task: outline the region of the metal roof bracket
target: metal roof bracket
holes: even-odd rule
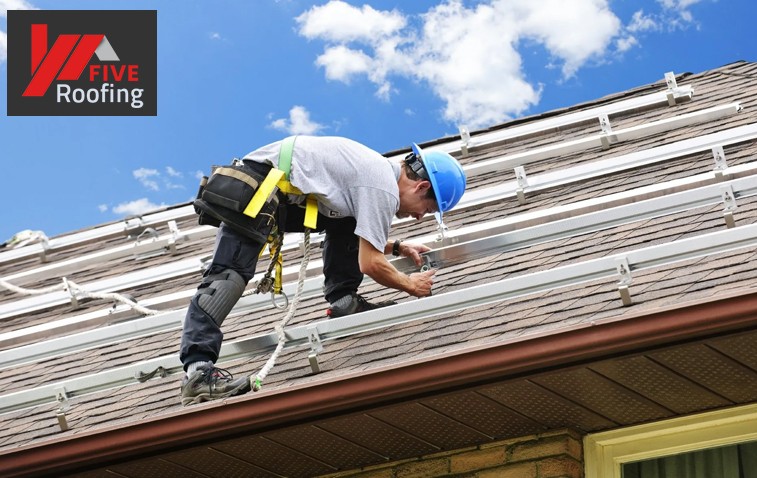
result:
[[[678,87],[674,72],[666,72],[665,75],[665,80],[668,88],[666,92],[667,100],[669,106],[675,106],[676,104],[675,91]]]
[[[466,125],[460,125],[459,130],[461,141],[461,149],[462,157],[467,157],[469,153],[468,146],[470,142],[471,136],[470,138],[470,133]]]
[[[308,338],[310,348],[310,352],[308,355],[308,359],[312,370],[315,375],[321,372],[318,360],[318,353],[322,352],[323,348],[317,325],[307,328]]]
[[[618,288],[622,302],[624,306],[629,306],[633,304],[629,287],[632,281],[631,268],[627,257],[620,257],[616,259],[616,266],[619,277]]]
[[[42,249],[39,258],[40,262],[44,263],[48,261],[47,254],[50,249],[49,241],[47,236],[43,234],[40,238],[40,244]]]
[[[525,195],[525,190],[528,186],[528,182],[527,177],[525,170],[523,166],[516,166],[514,170],[517,182],[517,186],[516,193],[519,205],[523,206],[526,202]]]
[[[181,232],[175,220],[172,220],[167,223],[171,233],[171,237],[168,241],[167,246],[168,250],[172,255],[176,253],[176,243],[185,240],[186,236]]]
[[[135,237],[141,234],[145,227],[142,216],[134,216],[125,219],[124,224],[124,230],[127,236],[131,237]]]
[[[734,212],[737,208],[736,198],[732,184],[728,184],[721,187],[721,193],[724,205],[724,211],[723,213],[727,228],[735,228],[735,223]]]
[[[139,247],[142,246],[158,242],[160,236],[156,229],[151,227],[147,227],[139,233],[133,246],[138,251],[143,250],[143,252],[135,252],[132,257],[136,260],[142,260],[154,257],[159,256],[165,253],[166,249],[162,248],[144,251],[144,247]]]
[[[60,428],[62,432],[68,431],[69,427],[67,422],[66,413],[70,406],[68,399],[68,395],[65,386],[61,386],[55,389],[56,399],[59,404],[59,407],[56,411],[56,417]]]
[[[66,277],[63,277],[62,280],[64,289],[70,296],[70,301],[73,309],[78,309],[79,305],[78,298],[75,290],[73,290],[68,281]]]
[[[715,178],[719,181],[723,181],[723,173],[728,167],[724,150],[722,145],[719,145],[712,148],[712,152],[715,164],[714,170]]]
[[[603,150],[609,149],[611,143],[610,136],[612,133],[612,127],[609,118],[607,114],[601,114],[598,118],[601,127],[602,135],[600,138]]]

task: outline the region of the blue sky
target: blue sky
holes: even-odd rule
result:
[[[94,226],[157,207],[189,201],[196,192],[198,171],[207,174],[212,164],[221,164],[289,134],[341,135],[353,138],[383,153],[456,133],[460,124],[474,129],[579,103],[662,79],[666,71],[696,73],[740,60],[757,61],[753,29],[757,3],[752,0],[559,0],[417,1],[179,0],[0,0],[0,162],[3,172],[0,190],[0,242],[25,229],[41,230],[50,236]],[[54,9],[149,9],[158,11],[158,115],[154,117],[6,117],[6,11],[21,8]]]

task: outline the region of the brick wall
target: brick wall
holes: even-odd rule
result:
[[[583,458],[581,442],[582,438],[578,433],[568,430],[560,430],[542,434],[492,442],[484,445],[434,454],[366,468],[326,475],[321,478],[434,478],[438,477],[461,478],[583,478]]]

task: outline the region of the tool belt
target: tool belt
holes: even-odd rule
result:
[[[276,214],[280,200],[277,193],[302,196],[302,192],[288,181],[295,136],[283,140],[279,155],[279,168],[272,168],[265,177],[239,160],[228,166],[214,167],[210,178],[203,177],[194,207],[198,215],[200,224],[218,227],[222,221],[241,234],[261,243],[268,242],[270,233],[276,225]],[[317,201],[309,195],[306,200],[306,211],[304,224],[306,228],[315,229],[317,216]]]

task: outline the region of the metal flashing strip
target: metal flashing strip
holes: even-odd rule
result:
[[[473,136],[467,147],[475,147],[537,133],[598,118],[603,115],[612,115],[657,105],[667,104],[669,95],[673,94],[674,100],[690,100],[694,94],[691,86],[687,85],[668,90],[632,98],[571,113],[560,114],[555,117],[530,121],[525,124]],[[47,245],[35,244],[0,253],[0,264],[23,258],[43,254],[47,251],[59,249],[124,233],[136,227],[144,227],[187,218],[195,214],[193,206],[188,205],[168,210],[146,214],[142,217],[130,218],[111,224],[50,239]],[[461,146],[459,141],[437,145],[432,145],[425,149],[452,152],[460,150]],[[389,158],[394,160],[405,155],[396,155]]]
[[[600,117],[611,116],[631,111],[657,106],[669,106],[669,94],[677,101],[691,100],[694,92],[690,85],[686,85],[642,96],[635,97],[579,111],[561,114],[552,117],[530,121],[524,124],[481,133],[454,141],[442,144],[425,147],[424,150],[434,150],[452,153],[459,151],[464,147],[468,149],[484,146],[490,144],[532,135],[592,120],[597,121],[599,130]],[[397,155],[392,158],[401,158],[405,155]]]
[[[723,190],[731,191],[735,200],[757,195],[757,176],[752,175],[733,180],[647,199],[642,199],[656,190],[672,191],[683,182],[667,183],[638,191],[634,195],[627,193],[609,196],[602,201],[592,200],[575,205],[574,211],[592,211],[571,216],[571,211],[564,209],[497,220],[450,232],[445,246],[423,254],[424,261],[432,267],[445,267],[458,262],[515,250],[551,241],[607,229],[621,225],[721,203]],[[76,334],[0,351],[0,369],[6,368],[72,352],[160,332],[180,327],[185,311],[183,309]],[[271,305],[267,295],[244,297],[234,309],[233,314],[247,313]],[[302,298],[312,297],[321,293],[322,277],[307,280]],[[416,271],[417,267],[408,259],[394,259],[391,263],[404,272]],[[298,270],[290,268],[286,275],[285,292],[291,296]],[[195,292],[191,289],[181,294],[177,293],[170,296],[171,303],[184,305]],[[0,346],[11,346],[23,330],[0,335]],[[543,224],[530,225],[538,216],[548,215],[561,218]],[[433,237],[427,236],[416,240],[431,246],[435,246]],[[322,262],[317,262],[310,272],[314,275],[321,272]],[[113,320],[107,314],[102,318]],[[627,204],[615,205],[624,200]]]
[[[316,334],[321,343],[327,341],[459,311],[571,285],[577,285],[595,280],[618,277],[618,261],[626,262],[633,272],[748,247],[757,247],[757,223],[659,245],[638,249],[583,262],[436,295],[432,298],[411,301],[346,317],[332,319],[286,329],[287,348],[308,345],[311,335]],[[136,383],[137,379],[161,367],[169,374],[179,373],[183,370],[176,353],[138,363],[17,392],[0,395],[0,414],[45,403],[55,402],[63,390],[68,400],[91,393]],[[227,343],[222,346],[219,363],[272,350],[278,344],[277,332],[262,335]]]
[[[740,104],[736,102],[661,120],[647,123],[622,130],[613,131],[609,134],[600,134],[547,146],[484,161],[475,163],[464,168],[467,174],[481,174],[500,171],[504,169],[513,169],[517,167],[555,157],[574,153],[597,147],[600,148],[620,142],[644,137],[699,123],[715,120],[735,114],[741,110]]]

